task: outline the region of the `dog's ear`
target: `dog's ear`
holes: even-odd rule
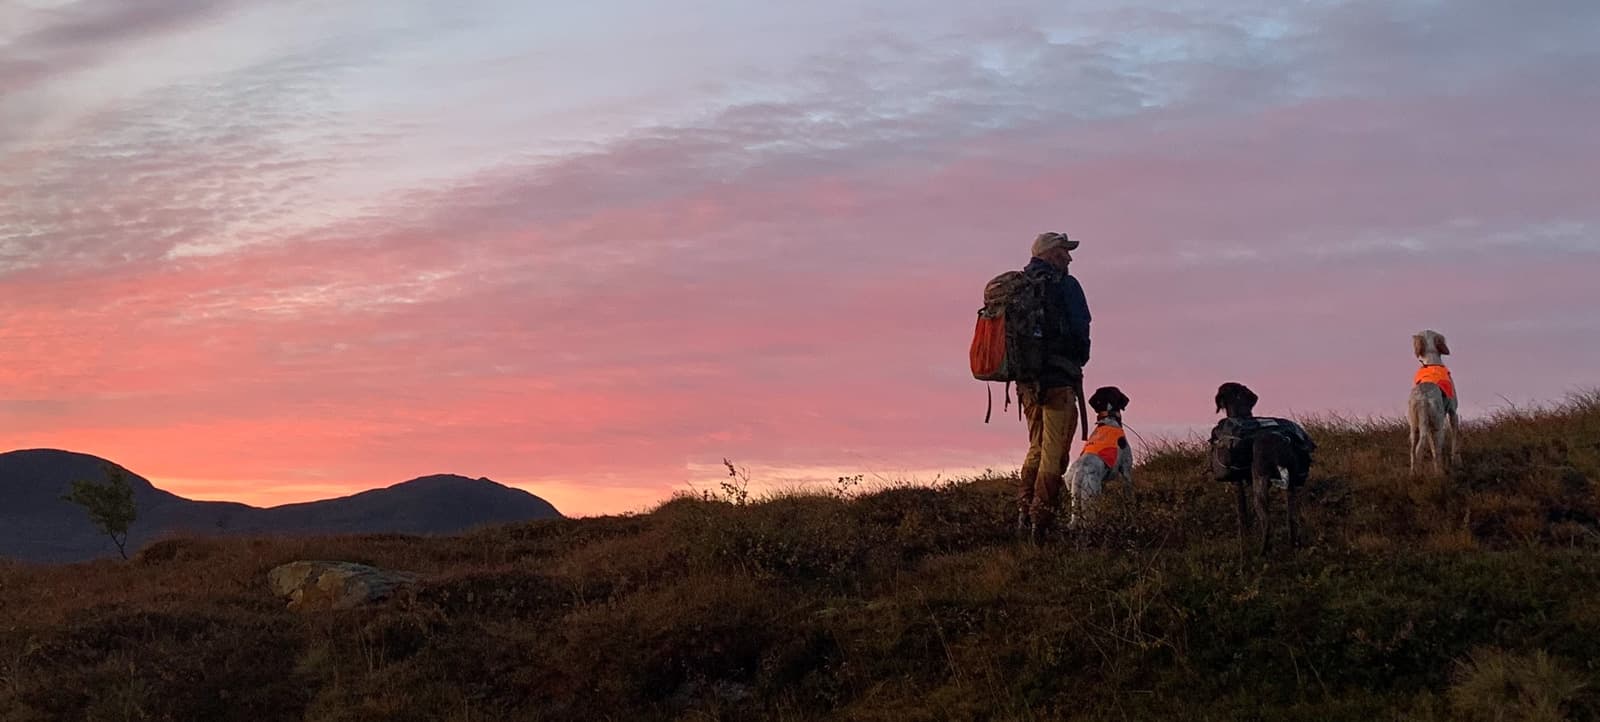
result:
[[[1412,335],[1414,355],[1419,358],[1423,357],[1426,351],[1425,346],[1425,339],[1424,334],[1420,333]]]
[[[1116,406],[1119,411],[1124,410],[1129,406],[1131,399],[1119,389],[1116,389]]]
[[[1442,355],[1448,355],[1451,353],[1444,335],[1436,333],[1435,336],[1437,350]]]
[[[1219,387],[1214,399],[1216,406],[1215,412],[1219,413],[1224,411],[1228,384],[1224,384]]]

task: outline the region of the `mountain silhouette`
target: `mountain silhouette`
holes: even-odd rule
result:
[[[262,508],[238,503],[190,500],[160,489],[131,471],[126,474],[139,516],[130,529],[129,552],[160,536],[175,534],[336,534],[365,533],[454,534],[479,526],[560,517],[558,510],[538,496],[485,479],[451,475],[433,475],[340,498]],[[101,480],[110,462],[91,455],[52,449],[31,449],[0,454],[0,556],[32,562],[69,562],[116,555],[115,546],[91,524],[83,508],[61,499],[76,479]]]

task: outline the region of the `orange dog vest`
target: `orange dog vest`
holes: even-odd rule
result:
[[[1414,380],[1414,384],[1433,383],[1441,389],[1447,398],[1455,399],[1455,391],[1452,378],[1448,369],[1443,365],[1423,365],[1418,371]]]
[[[1106,424],[1096,425],[1095,430],[1083,447],[1083,453],[1094,454],[1102,458],[1108,468],[1114,468],[1117,462],[1120,444],[1125,435],[1122,428]]]

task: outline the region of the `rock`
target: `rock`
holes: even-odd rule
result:
[[[415,575],[384,570],[365,565],[338,561],[298,561],[279,566],[269,571],[268,580],[274,593],[288,599],[289,609],[311,610],[349,609],[387,599],[403,588],[413,585],[418,580]]]
[[[192,562],[206,559],[214,555],[216,548],[215,543],[203,539],[186,537],[164,539],[150,543],[137,552],[134,558],[136,562],[147,566],[178,562]]]

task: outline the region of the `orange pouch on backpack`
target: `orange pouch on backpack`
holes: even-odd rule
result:
[[[989,381],[1003,381],[1010,380],[1006,375],[1006,327],[1004,314],[993,316],[979,315],[970,351],[971,370],[976,379]]]

